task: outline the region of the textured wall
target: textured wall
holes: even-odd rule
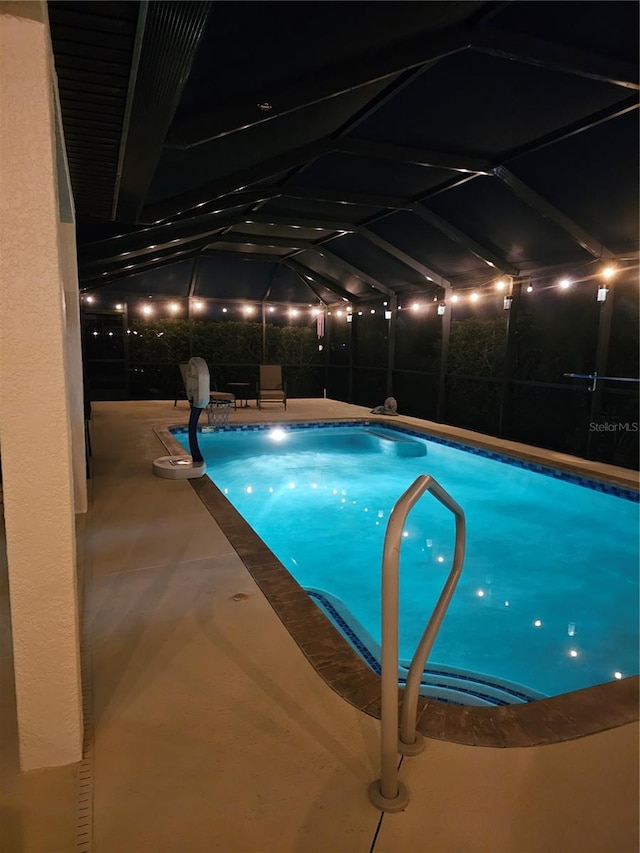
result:
[[[0,433],[21,764],[25,770],[68,763],[80,759],[82,740],[71,435],[65,357],[65,314],[59,245],[55,147],[52,61],[44,3],[27,3],[27,18],[18,17],[23,4],[3,3],[0,9],[0,219],[3,225],[0,273]]]

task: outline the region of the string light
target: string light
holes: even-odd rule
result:
[[[199,311],[203,310],[204,308],[204,303],[200,300],[196,300],[193,304],[193,306],[194,310]]]
[[[179,303],[173,302],[169,304],[169,310],[174,314],[178,313],[180,309]]]
[[[565,290],[571,287],[572,283],[571,279],[566,278],[564,278],[560,280],[559,284],[560,288]]]

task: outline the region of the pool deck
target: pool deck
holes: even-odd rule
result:
[[[379,776],[379,722],[375,716],[379,681],[368,669],[355,679],[349,668],[349,647],[338,649],[321,636],[305,650],[303,629],[327,624],[317,609],[293,587],[283,590],[288,630],[268,591],[285,583],[269,553],[208,480],[174,482],[153,477],[150,462],[165,452],[157,436],[167,426],[188,421],[186,402],[94,403],[91,430],[93,450],[89,513],[78,518],[78,552],[83,588],[87,726],[85,763],[28,774],[18,773],[9,630],[1,633],[0,790],[4,851],[79,851],[80,826],[89,827],[89,851],[96,853],[414,853],[500,853],[624,853],[638,849],[638,742],[636,678],[611,683],[619,703],[581,691],[574,720],[566,709],[551,721],[509,724],[514,736],[527,738],[512,749],[489,746],[490,728],[460,723],[472,710],[426,703],[423,724],[430,735],[425,753],[401,761],[400,777],[412,796],[406,812],[382,815],[369,804],[366,787]],[[328,400],[290,400],[287,413],[279,406],[233,410],[230,424],[368,418],[370,410]],[[629,487],[637,486],[636,474],[529,448],[538,461],[568,464]],[[445,432],[448,437],[470,440],[467,432],[400,417],[392,421]],[[78,785],[91,790],[89,817],[81,816]],[[609,730],[581,737],[585,718]],[[627,710],[607,724],[601,714],[615,704]],[[346,700],[328,683],[330,670],[350,694]],[[558,742],[556,725],[565,726],[569,740]],[[6,619],[6,581],[3,572],[1,605]]]

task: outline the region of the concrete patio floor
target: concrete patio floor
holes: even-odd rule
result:
[[[368,802],[367,787],[379,774],[379,721],[350,706],[320,679],[269,605],[224,534],[186,481],[165,481],[152,476],[151,461],[165,452],[151,428],[161,424],[187,423],[187,403],[154,402],[94,403],[91,432],[93,454],[89,513],[77,520],[84,616],[87,729],[87,759],[83,765],[19,774],[5,569],[2,573],[0,768],[1,849],[7,853],[86,853],[446,853],[548,853],[624,853],[638,849],[638,730],[635,723],[567,743],[524,749],[493,749],[430,741],[423,755],[402,760],[400,775],[412,797],[406,812],[381,816]],[[277,406],[233,410],[230,423],[364,417],[370,410],[326,400],[290,400],[287,413]]]

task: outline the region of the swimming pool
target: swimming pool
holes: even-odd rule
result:
[[[482,684],[519,685],[512,696],[502,695],[501,702],[558,694],[638,672],[638,505],[625,490],[597,485],[603,491],[534,470],[537,466],[522,467],[436,440],[374,424],[309,427],[251,428],[204,433],[200,442],[211,477],[302,586],[308,589],[375,669],[378,648],[380,612],[380,562],[387,517],[397,498],[419,474],[430,473],[463,506],[468,520],[467,555],[463,575],[430,657],[429,666],[445,689],[450,675],[472,676],[471,702],[482,705]],[[450,568],[454,524],[450,513],[426,495],[408,516],[401,556],[400,657],[409,660]]]

